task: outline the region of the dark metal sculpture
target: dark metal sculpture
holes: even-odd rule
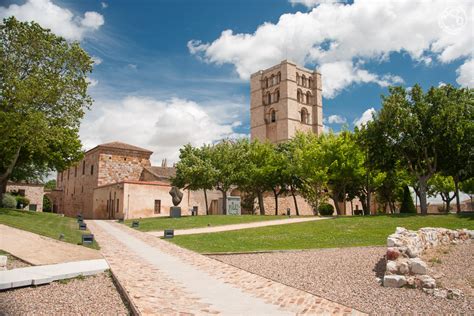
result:
[[[181,202],[183,197],[183,193],[175,186],[173,186],[169,192],[169,193],[172,197],[172,201],[174,206],[178,206],[180,202]]]

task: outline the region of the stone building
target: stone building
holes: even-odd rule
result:
[[[81,214],[86,218],[103,219],[115,219],[122,218],[126,219],[169,215],[169,209],[172,204],[171,197],[168,193],[171,187],[170,179],[175,173],[175,168],[164,165],[160,167],[152,166],[150,162],[151,151],[131,145],[119,142],[113,142],[99,145],[86,152],[84,158],[75,165],[57,174],[57,189],[47,195],[53,202],[53,211],[70,216]],[[184,190],[184,196],[180,205],[185,215],[192,206],[197,206],[199,214],[205,214],[205,202],[203,192]],[[207,196],[210,203],[220,197],[220,193],[210,191]]]
[[[44,185],[40,184],[8,182],[6,188],[6,192],[10,193],[14,192],[29,199],[30,203],[23,208],[26,210],[42,212],[43,210]]]
[[[321,74],[296,65],[290,61],[284,60],[279,64],[265,70],[261,70],[251,75],[250,83],[251,95],[250,111],[251,139],[268,140],[275,144],[291,139],[298,131],[311,131],[317,134],[321,133],[323,129],[322,98],[322,89]]]

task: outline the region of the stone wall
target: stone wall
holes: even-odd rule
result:
[[[6,192],[17,192],[24,189],[24,196],[29,199],[30,203],[29,205],[24,207],[25,210],[29,210],[33,207],[36,207],[36,212],[43,212],[43,206],[44,186],[39,184],[34,184],[18,183],[8,182]]]
[[[425,250],[442,245],[456,244],[474,239],[474,231],[465,229],[453,230],[442,228],[422,228],[417,231],[411,231],[401,227],[397,227],[396,232],[387,238],[386,271],[383,281],[384,287],[400,287],[405,286],[422,288],[426,292],[433,293],[436,286],[436,281],[429,273],[427,264],[419,257]]]

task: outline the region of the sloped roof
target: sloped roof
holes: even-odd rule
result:
[[[152,166],[143,168],[155,176],[159,178],[166,178],[168,179],[176,175],[176,168],[172,167]]]
[[[88,151],[91,151],[97,148],[104,148],[119,149],[136,151],[149,153],[152,154],[153,152],[149,150],[136,146],[121,142],[115,141],[113,142],[112,142],[101,144],[97,146],[90,150]]]

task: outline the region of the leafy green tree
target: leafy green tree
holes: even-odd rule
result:
[[[180,160],[176,165],[176,174],[172,180],[172,184],[180,188],[195,190],[203,190],[204,194],[207,216],[209,213],[209,209],[207,195],[207,190],[212,190],[214,183],[214,175],[211,160],[211,154],[212,150],[209,145],[205,145],[199,148],[192,147],[189,143],[180,149]]]
[[[279,196],[287,192],[287,183],[289,182],[286,176],[288,175],[285,171],[289,169],[289,164],[284,153],[279,146],[273,146],[273,152],[269,158],[269,165],[272,166],[268,170],[266,187],[269,187],[272,191],[274,195],[275,205],[275,215],[278,215],[279,209],[279,204],[278,200]]]
[[[403,197],[400,208],[400,213],[411,213],[416,214],[417,212],[408,186],[404,186],[403,193]]]
[[[296,197],[298,190],[302,186],[302,182],[298,175],[298,168],[296,164],[295,149],[295,143],[293,139],[288,141],[277,145],[277,151],[280,152],[283,158],[286,162],[286,168],[282,169],[281,176],[285,184],[286,191],[291,193],[294,203],[296,215],[299,216],[299,209]]]
[[[319,138],[313,133],[299,133],[293,138],[294,158],[294,165],[297,176],[301,182],[299,191],[308,203],[318,212],[320,204],[325,201],[328,178],[328,167],[324,162],[323,157],[323,153],[321,149]]]
[[[460,189],[464,192],[470,196],[471,202],[470,206],[470,210],[473,211],[473,206],[474,206],[473,202],[474,188],[474,178],[469,178],[471,179],[466,180],[461,183],[460,184]]]
[[[452,177],[454,182],[454,190],[456,198],[457,212],[461,212],[459,194],[459,183],[468,179],[474,177],[474,90],[466,88],[456,88],[450,85],[448,85],[438,88],[432,88],[428,93],[430,101],[435,105],[438,112],[436,116],[437,148],[439,152],[438,159],[439,170],[444,174]]]
[[[54,179],[50,179],[52,180],[47,181],[45,184],[44,188],[47,190],[52,190],[56,189],[57,183],[56,185],[56,180]]]
[[[364,153],[360,151],[353,134],[348,131],[343,131],[337,135],[331,133],[323,134],[320,139],[321,143],[321,164],[327,167],[328,185],[331,197],[333,199],[336,209],[338,215],[346,214],[346,202],[349,189],[354,187],[356,182],[358,182],[365,176],[364,163]],[[344,209],[340,210],[340,202],[344,203]]]
[[[432,177],[428,183],[429,187],[428,191],[430,196],[435,196],[439,194],[442,198],[445,205],[445,211],[448,212],[450,211],[450,202],[455,198],[456,194],[454,193],[451,196],[451,192],[456,192],[455,191],[455,186],[453,178],[450,176],[444,176],[438,173]]]
[[[423,215],[427,215],[427,202],[428,180],[438,171],[439,147],[439,117],[440,109],[443,105],[442,99],[436,97],[436,93],[430,92],[439,88],[431,88],[429,92],[425,94],[419,85],[415,85],[408,93],[404,87],[390,87],[388,96],[382,96],[383,108],[374,116],[374,121],[369,125],[369,129],[373,128],[379,134],[380,146],[388,149],[390,154],[397,158],[401,166],[406,168],[416,181],[416,186],[420,201],[420,208]]]
[[[92,70],[92,60],[78,43],[70,43],[33,22],[19,22],[13,16],[0,23],[0,193],[5,192],[7,181],[14,175],[18,181],[30,175],[24,170],[40,170],[45,173],[52,170],[63,170],[82,157],[81,145],[78,134],[80,122],[85,110],[93,103],[87,92],[87,76]]]

